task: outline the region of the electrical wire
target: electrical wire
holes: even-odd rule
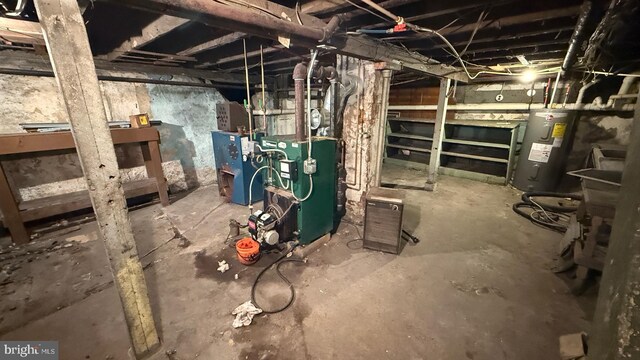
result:
[[[388,21],[388,19],[371,10],[364,7],[349,0],[345,0],[345,1],[353,6],[369,13],[385,21]],[[395,19],[392,20],[395,22]]]
[[[441,33],[435,30],[408,23],[405,25],[410,29],[416,32],[420,32],[429,33],[437,36],[450,48],[453,53],[453,55],[460,64],[463,70],[470,79],[473,80],[483,74],[510,76],[518,76],[521,74],[515,74],[510,72],[490,71],[484,71],[486,70],[479,71],[473,75],[469,71],[459,52],[455,48]],[[366,3],[380,11],[395,22],[403,21],[403,18],[397,16],[370,0],[362,0]],[[546,74],[550,69],[546,69],[536,72],[540,74]],[[352,1],[346,0],[350,3]],[[424,61],[420,59],[419,61]]]
[[[280,268],[284,263],[291,262],[304,263],[304,260],[296,258],[284,259],[297,247],[296,243],[290,250],[279,257],[269,265],[260,271],[253,284],[251,290],[251,300],[254,305],[262,310],[262,314],[273,314],[281,312],[289,308],[293,303],[295,299],[295,288],[289,279],[281,272]],[[291,294],[287,303],[283,306],[279,308],[268,310],[258,304],[255,296],[258,283],[262,277],[273,265],[276,265],[276,273],[289,288]]]

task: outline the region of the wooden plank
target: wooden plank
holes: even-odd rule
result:
[[[70,149],[75,149],[76,146],[71,132],[65,131],[64,132],[46,133],[31,133],[0,135],[0,155],[18,154],[25,153]],[[159,134],[156,128],[151,128],[125,129],[111,129],[112,144],[120,144],[150,141],[159,141]]]
[[[14,243],[19,244],[24,244],[28,242],[30,238],[25,227],[14,196],[12,192],[1,163],[0,164],[0,211],[2,211],[4,224],[9,229]]]
[[[445,121],[448,103],[448,92],[451,80],[447,78],[440,80],[439,98],[438,102],[437,111],[432,144],[428,171],[427,172],[427,190],[435,191],[435,185],[437,180],[438,170],[440,163],[440,159],[442,144],[442,140],[444,137]]]
[[[53,216],[75,211],[92,208],[92,206],[88,191],[84,190],[65,194],[47,197],[19,203],[20,214],[24,222],[42,219]],[[155,179],[145,179],[124,183],[123,186],[126,198],[132,198],[157,193],[158,189]]]
[[[129,38],[117,47],[107,54],[107,58],[111,60],[115,59],[131,50],[138,49],[150,43],[160,37],[189,22],[188,19],[166,15],[162,15],[142,28],[139,33]]]
[[[178,55],[191,56],[199,53],[217,48],[231,43],[245,38],[249,35],[241,32],[234,32],[215,39],[210,40],[187,49],[178,52]]]
[[[495,143],[490,142],[478,141],[465,140],[457,139],[448,139],[444,138],[442,142],[464,145],[473,146],[488,147],[492,148],[509,149],[511,145],[507,144]]]
[[[121,301],[134,355],[139,359],[158,349],[160,344],[150,303],[142,265],[139,260],[136,245],[126,207],[126,201],[99,84],[83,18],[76,0],[34,0],[60,92],[64,101],[76,146],[101,236],[107,252],[115,283]]]
[[[389,137],[394,137],[410,139],[417,140],[430,141],[434,140],[430,137],[424,136],[406,133],[390,133],[386,135]]]
[[[449,156],[465,158],[484,161],[500,163],[504,163],[506,164],[508,163],[508,159],[496,158],[470,154],[453,152],[447,151],[441,151],[441,155],[445,155]]]
[[[41,29],[38,23],[31,21],[0,17],[0,37],[4,38],[12,42],[16,42],[28,44],[44,45],[44,40]]]
[[[431,152],[431,150],[426,148],[422,148],[404,145],[396,144],[389,143],[388,145],[387,143],[387,147],[394,148],[402,149],[407,150],[420,152],[429,153]]]

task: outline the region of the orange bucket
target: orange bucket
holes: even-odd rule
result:
[[[240,240],[236,243],[236,248],[238,260],[245,265],[250,265],[256,262],[260,257],[260,247],[259,243],[252,239],[247,237]]]

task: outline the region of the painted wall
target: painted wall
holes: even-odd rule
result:
[[[171,190],[177,191],[215,182],[215,170],[210,132],[216,129],[215,103],[226,101],[217,90],[209,88],[165,85],[139,84],[101,81],[101,85],[107,117],[110,121],[127,119],[130,114],[149,112],[152,119],[162,120],[164,124],[158,127],[161,137],[161,151],[163,158],[163,168]],[[20,123],[46,122],[66,122],[66,112],[53,78],[0,75],[0,134],[23,132]],[[85,188],[77,155],[71,151],[56,151],[33,157],[17,156],[3,159],[3,166],[19,200],[27,200],[81,190]],[[124,182],[147,177],[138,145],[124,145],[115,147]]]

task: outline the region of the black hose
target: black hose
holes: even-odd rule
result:
[[[546,228],[550,230],[562,233],[566,232],[568,226],[559,221],[563,216],[566,220],[566,213],[577,212],[577,207],[562,206],[539,203],[530,199],[533,197],[548,197],[577,200],[582,200],[582,195],[548,192],[525,192],[522,196],[523,201],[513,204],[512,208],[514,212],[536,224]],[[529,208],[535,210],[528,213],[521,208]]]
[[[259,308],[263,310],[262,313],[267,314],[273,314],[281,312],[285,310],[291,306],[295,299],[295,290],[293,285],[282,273],[280,269],[281,265],[287,262],[304,262],[304,260],[295,258],[285,259],[286,256],[294,250],[297,245],[294,245],[292,249],[282,255],[269,265],[262,270],[258,275],[252,286],[251,293],[251,300],[254,305]],[[258,282],[265,273],[269,269],[276,264],[276,271],[280,278],[287,284],[289,288],[291,293],[289,301],[282,307],[277,309],[271,310],[266,310],[261,306],[257,303],[255,295],[256,290]]]

